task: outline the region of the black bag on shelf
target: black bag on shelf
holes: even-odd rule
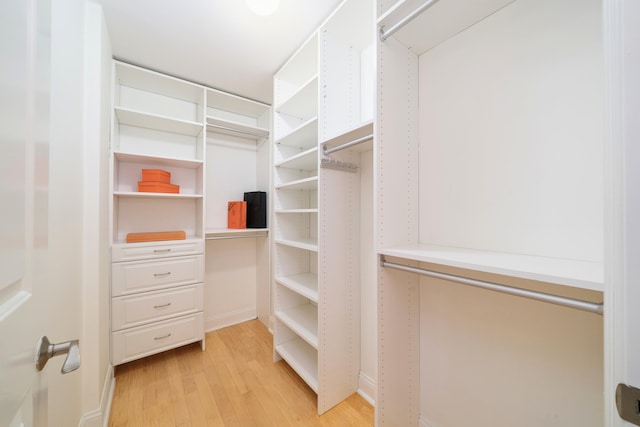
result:
[[[266,192],[258,191],[252,192],[244,192],[244,199],[247,203],[246,222],[246,228],[267,228],[267,207]]]

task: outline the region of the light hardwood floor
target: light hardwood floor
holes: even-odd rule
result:
[[[277,427],[292,426],[374,426],[374,410],[368,403],[356,394],[321,416],[316,413],[316,395],[284,361],[272,362],[272,336],[261,322],[254,320],[206,334],[206,351],[202,352],[199,343],[183,347],[116,367],[116,384],[109,423],[110,427],[199,426]]]

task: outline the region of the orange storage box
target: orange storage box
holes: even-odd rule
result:
[[[128,233],[126,236],[126,243],[147,242],[161,241],[170,240],[186,240],[186,233],[183,231],[170,231],[168,232],[154,232],[132,233]]]
[[[157,182],[161,183],[170,184],[171,173],[167,171],[159,169],[142,169],[142,182]]]
[[[247,203],[244,201],[229,201],[228,204],[228,228],[233,229],[242,229],[246,228],[246,219]]]
[[[180,186],[178,185],[163,183],[159,182],[155,182],[139,181],[138,184],[138,191],[141,192],[169,193],[180,193]]]

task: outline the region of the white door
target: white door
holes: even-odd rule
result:
[[[65,311],[69,307],[60,307],[48,297],[57,285],[50,274],[51,264],[57,261],[49,250],[49,174],[51,34],[51,0],[12,0],[0,2],[0,426],[57,426],[60,420],[52,420],[49,407],[51,396],[67,392],[59,386],[60,381],[50,381],[46,375],[48,366],[40,373],[35,368],[35,355],[38,339],[55,329],[58,310]]]

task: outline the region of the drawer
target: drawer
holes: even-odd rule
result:
[[[156,321],[164,320],[196,312],[203,311],[203,283],[192,286],[185,286],[162,291],[158,291],[113,298],[112,303],[112,331],[144,325]]]
[[[197,256],[168,258],[153,260],[124,262],[112,264],[112,297],[119,296],[183,285],[194,284],[204,281],[204,255]]]
[[[189,240],[183,240],[172,242],[162,241],[164,242],[150,242],[122,244],[114,244],[112,248],[112,262],[130,261],[148,259],[161,258],[171,256],[182,256],[204,254],[204,243],[203,239],[191,239]]]
[[[112,333],[112,362],[114,366],[120,364],[154,354],[197,341],[204,340],[204,334],[203,313],[191,315],[135,328],[120,331]]]

